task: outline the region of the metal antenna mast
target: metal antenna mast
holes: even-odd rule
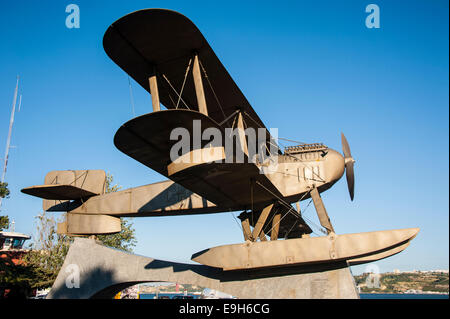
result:
[[[2,184],[4,182],[7,168],[8,160],[12,130],[14,119],[16,102],[17,102],[18,87],[19,83],[19,76],[17,76],[17,80],[15,89],[12,108],[10,121],[8,134],[5,153],[3,170],[1,180]],[[2,203],[2,198],[0,196],[0,208]],[[21,103],[21,98],[20,101]]]

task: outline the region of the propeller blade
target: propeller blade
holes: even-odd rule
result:
[[[348,187],[349,192],[351,200],[353,201],[354,195],[354,164],[353,162],[349,162],[345,164],[346,170],[346,176]]]
[[[343,150],[344,156],[345,158],[349,158],[352,157],[351,154],[350,148],[347,140],[343,133],[341,133],[341,138]]]
[[[353,202],[354,194],[354,162],[355,162],[351,154],[350,148],[347,140],[343,133],[341,133],[342,148],[343,150],[345,162],[345,166],[347,183],[350,196],[350,197]]]

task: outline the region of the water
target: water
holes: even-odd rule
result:
[[[361,293],[360,296],[361,299],[449,299],[449,295],[447,294],[365,294]]]
[[[184,293],[168,293],[170,294],[164,293],[160,293],[158,294],[159,298],[164,297],[162,298],[167,299],[167,297],[170,299],[176,299],[184,297]],[[149,293],[150,294],[140,294],[140,299],[155,299],[153,298],[157,295],[155,294],[153,294]],[[189,295],[188,293],[188,296],[193,298],[194,299],[198,299],[198,295]],[[189,299],[191,299],[190,297]],[[175,297],[177,298],[174,298]]]
[[[365,294],[361,293],[360,296],[361,299],[449,299],[449,295],[445,294]],[[175,294],[176,293],[169,294],[159,293],[159,297],[168,297],[172,300],[174,296],[182,297],[184,295],[183,293]],[[156,294],[140,294],[140,299],[154,299]],[[199,295],[188,295],[193,297],[194,299],[198,299]]]

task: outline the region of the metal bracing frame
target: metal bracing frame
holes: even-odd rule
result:
[[[273,204],[271,204],[263,209],[254,228],[252,233],[252,237],[255,239],[259,237],[259,239],[262,232],[263,228],[268,216],[273,207]]]
[[[271,204],[263,209],[252,231],[250,225],[249,216],[247,212],[245,211],[238,217],[241,221],[242,228],[244,240],[255,241],[259,238],[262,242],[267,240],[266,235],[263,229],[263,227],[274,205],[275,204]],[[273,235],[271,232],[271,239]]]
[[[241,148],[243,152],[246,156],[249,156],[247,143],[245,135],[245,130],[244,123],[243,119],[242,112],[238,112],[237,125],[238,132],[239,136],[239,140]]]
[[[248,240],[252,241],[252,234],[248,217],[241,219],[242,228],[244,237],[244,240]]]
[[[254,228],[251,230],[249,219],[247,212],[243,212],[239,217],[241,220],[244,240],[256,241],[258,238],[262,241],[267,240],[266,235],[263,229],[266,222],[273,208],[274,204],[271,204],[263,209],[259,216]],[[308,193],[309,193],[313,201],[321,226],[325,228],[328,234],[335,232],[319,192],[315,186],[313,186]],[[279,233],[281,220],[284,218],[280,212],[273,212],[270,222],[271,226],[269,232],[270,240],[277,240]],[[299,203],[296,203],[297,207],[297,212],[301,217]],[[297,224],[298,223],[294,223],[288,233],[288,235]],[[301,237],[307,238],[310,236],[305,234]],[[287,211],[284,216],[289,213]]]
[[[272,221],[272,227],[270,233],[270,240],[276,240],[278,239],[279,229],[280,229],[281,215],[280,213],[276,213],[273,218]]]
[[[326,210],[320,195],[316,187],[314,185],[310,192],[312,200],[313,200],[320,223],[327,231],[327,234],[330,234],[331,232],[335,232],[332,225],[329,217]]]

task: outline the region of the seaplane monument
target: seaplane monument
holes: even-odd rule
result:
[[[321,143],[296,145],[281,149],[273,132],[267,129],[196,26],[186,17],[177,12],[161,9],[145,9],[128,14],[112,24],[104,34],[103,45],[108,56],[151,95],[153,112],[135,118],[122,125],[115,134],[114,143],[119,150],[141,163],[167,177],[166,181],[105,194],[106,174],[101,170],[73,170],[48,172],[42,185],[24,188],[21,192],[42,198],[44,211],[66,211],[66,220],[58,225],[58,233],[76,236],[117,233],[121,231],[120,217],[171,216],[239,211],[244,242],[208,248],[192,255],[192,260],[199,264],[184,264],[138,256],[109,248],[87,238],[75,238],[48,298],[110,298],[119,291],[136,283],[165,281],[195,284],[225,292],[240,298],[359,298],[349,266],[371,262],[397,254],[406,248],[420,230],[416,228],[349,234],[336,234],[320,194],[332,187],[345,173],[351,200],[354,196],[354,161],[346,137],[341,134],[343,155]],[[302,216],[299,203],[312,198],[324,235],[311,237],[312,230]],[[79,287],[67,286],[67,278],[75,266],[79,274]]]

